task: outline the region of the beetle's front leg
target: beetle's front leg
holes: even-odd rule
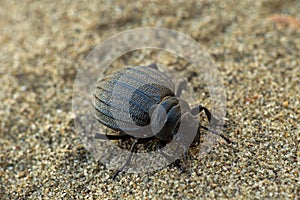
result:
[[[213,116],[207,108],[201,105],[199,105],[195,106],[195,107],[190,110],[192,111],[190,111],[192,115],[196,115],[200,113],[204,110],[208,120],[213,126],[217,125],[217,123],[219,120]]]

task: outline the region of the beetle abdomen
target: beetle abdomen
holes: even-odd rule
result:
[[[171,80],[166,75],[155,69],[149,67],[139,66],[140,67],[124,68],[112,74],[110,74],[98,81],[94,94],[95,98],[94,99],[95,115],[98,121],[112,129],[124,131],[139,131],[139,128],[148,125],[150,122],[149,111],[152,106],[160,102],[163,97],[168,96],[174,96],[174,86]]]

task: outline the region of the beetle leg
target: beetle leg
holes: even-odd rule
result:
[[[191,109],[191,111],[190,111],[192,115],[196,115],[203,111],[204,110],[207,117],[210,123],[212,120],[212,124],[215,126],[216,124],[217,126],[220,124],[217,124],[218,121],[219,120],[212,116],[212,115],[208,109],[207,108],[200,105],[197,106]],[[221,137],[228,143],[233,143],[232,141],[227,138],[227,137],[222,134],[216,132],[206,127],[201,125],[202,124],[199,124],[200,128],[202,128],[206,130],[211,132],[212,133]]]
[[[218,133],[214,131],[213,130],[201,125],[202,124],[199,124],[200,128],[204,128],[203,129],[208,131],[223,138],[227,143],[235,143],[233,142],[227,138],[227,137],[222,134]]]
[[[175,159],[177,160],[173,161],[172,157],[168,155],[164,152],[160,150],[159,149],[159,153],[164,157],[165,157],[165,159],[169,162],[167,163],[171,163],[175,166],[179,168],[181,172],[185,172],[186,170],[182,165],[182,161],[179,159]],[[185,158],[185,155],[184,156]]]
[[[213,125],[214,124],[218,122],[218,118],[217,120],[214,116],[213,117],[209,110],[205,107],[201,106],[203,105],[199,105],[191,109],[191,111],[190,111],[192,115],[196,115],[200,113],[204,110],[207,117],[210,123],[212,120]]]
[[[94,138],[97,139],[107,140],[106,139],[112,140],[123,139],[129,138],[132,136],[128,135],[109,135],[98,133],[96,133]]]
[[[133,152],[135,148],[139,141],[139,138],[136,138],[134,142],[132,144],[130,150],[129,156],[128,156],[124,165],[116,171],[112,178],[113,179],[115,179],[118,174],[122,171],[123,171],[123,170],[126,166],[130,164],[133,154]]]
[[[180,97],[182,93],[182,91],[186,89],[187,81],[185,79],[181,79],[179,82],[178,87],[176,93],[176,97]]]
[[[168,163],[172,163],[175,166],[179,168],[181,172],[182,172],[186,171],[184,167],[183,168],[182,163],[180,159],[175,159],[177,160],[173,161],[174,159],[170,156],[166,154],[166,153],[161,150],[161,148],[162,148],[166,145],[165,143],[161,141],[157,146],[158,147],[156,147],[160,154],[166,159]],[[184,160],[186,155],[187,154],[184,154]]]
[[[187,80],[190,81],[191,81],[193,77],[195,77],[199,75],[195,72],[192,72],[188,75]]]
[[[191,79],[195,76],[197,76],[197,73],[195,72],[193,72],[189,74],[187,78],[188,79],[182,79],[180,80],[176,94],[177,97],[180,97],[183,90],[187,88],[186,87],[187,82],[191,81]]]
[[[152,63],[147,66],[150,67],[150,68],[158,70],[157,64],[156,63]]]
[[[163,153],[162,148],[166,146],[166,143],[162,141],[161,141],[157,144],[156,148],[159,153],[166,159],[168,163],[174,162],[172,157],[168,155],[164,152]]]

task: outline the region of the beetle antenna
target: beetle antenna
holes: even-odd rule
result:
[[[211,129],[201,125],[202,124],[199,124],[200,128],[204,128],[203,129],[208,131],[223,138],[227,143],[234,143],[230,140],[225,136],[224,135],[217,132]]]

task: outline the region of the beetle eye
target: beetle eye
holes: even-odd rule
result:
[[[153,134],[155,135],[155,134],[159,133],[164,126],[167,119],[167,114],[165,108],[159,104],[156,104],[152,106],[149,111],[149,115],[151,119],[151,129]]]

